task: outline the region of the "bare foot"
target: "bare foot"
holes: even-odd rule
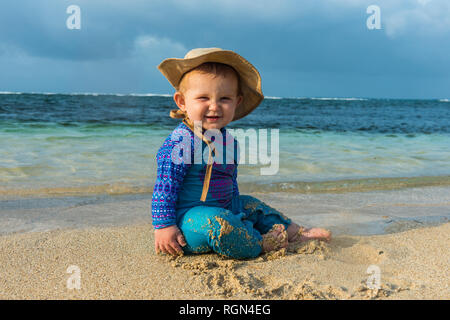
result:
[[[331,239],[331,232],[325,229],[319,228],[303,228],[298,225],[292,222],[287,229],[288,237],[288,242],[294,242],[299,241],[304,242],[310,240],[315,240],[313,239],[328,241]]]
[[[282,248],[286,248],[288,245],[288,235],[283,224],[275,224],[270,231],[262,235],[263,239],[262,247],[263,247],[262,253],[271,252],[269,251],[278,250]]]

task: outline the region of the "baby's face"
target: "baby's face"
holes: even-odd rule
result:
[[[237,96],[238,83],[235,75],[230,74],[225,77],[196,72],[192,72],[187,79],[187,83],[184,95],[180,92],[174,93],[174,99],[180,109],[186,111],[189,118],[193,121],[201,121],[204,129],[220,129],[232,121],[237,107],[242,102],[242,96]]]

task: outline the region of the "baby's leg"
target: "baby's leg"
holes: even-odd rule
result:
[[[269,206],[257,198],[247,195],[240,195],[239,198],[241,206],[247,215],[247,219],[254,221],[256,227],[262,234],[266,234],[276,224],[280,224],[284,225],[287,232],[288,240],[289,242],[302,241],[306,241],[315,239],[328,241],[331,237],[331,233],[327,230],[318,228],[314,228],[308,229],[302,228],[287,217],[277,210]]]
[[[269,206],[260,200],[254,197],[247,195],[240,195],[239,199],[241,203],[241,207],[243,210],[245,215],[248,220],[253,222],[256,229],[262,234],[266,234],[272,229],[274,225],[279,224],[283,225],[286,231],[293,221],[274,208]]]
[[[230,211],[223,208],[203,206],[197,206],[186,212],[179,222],[179,227],[183,233],[187,244],[183,249],[185,253],[202,253],[212,251],[228,257],[239,259],[252,258],[256,257],[262,252],[262,236],[253,226],[251,222],[243,220],[243,214],[234,214]]]
[[[287,229],[291,224],[291,220],[280,212],[254,197],[247,195],[239,195],[239,206],[246,218],[248,220],[253,222],[255,227],[263,236],[263,252],[267,252],[287,247],[288,243],[288,238]]]

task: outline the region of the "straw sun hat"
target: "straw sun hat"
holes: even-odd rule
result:
[[[261,78],[257,69],[248,61],[238,54],[230,50],[226,50],[219,48],[197,48],[189,51],[183,59],[179,58],[169,58],[164,60],[158,65],[158,69],[168,80],[177,91],[182,77],[185,73],[206,62],[216,62],[226,64],[234,68],[240,77],[241,89],[243,96],[243,100],[236,110],[233,121],[237,120],[247,115],[255,109],[261,102],[264,98],[261,88]],[[170,114],[172,118],[184,118],[185,114],[180,109],[173,109]]]

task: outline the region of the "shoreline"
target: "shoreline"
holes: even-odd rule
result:
[[[252,195],[291,218],[296,222],[307,227],[319,226],[330,229],[334,234],[365,235],[393,233],[423,226],[441,224],[450,220],[450,187],[423,187],[394,190],[381,190],[366,192],[336,193],[294,193],[282,192],[260,193],[240,193]],[[0,198],[0,235],[38,231],[48,231],[58,229],[74,229],[98,226],[108,227],[130,225],[142,223],[151,223],[151,194],[135,194],[133,195],[94,195],[82,197],[70,196],[60,197],[28,198],[30,197]]]
[[[264,183],[240,182],[239,186],[241,193],[269,193],[278,192],[310,194],[335,193],[342,194],[356,192],[362,192],[398,190],[426,187],[450,187],[450,175],[440,175],[438,176],[398,177],[385,177],[342,179],[319,181],[295,181]],[[129,183],[109,183],[98,185],[72,186],[62,186],[35,188],[10,188],[0,187],[0,201],[5,200],[19,198],[36,198],[77,196],[82,197],[88,196],[148,194],[152,194],[153,191],[154,181],[150,181],[149,185],[133,185]]]

